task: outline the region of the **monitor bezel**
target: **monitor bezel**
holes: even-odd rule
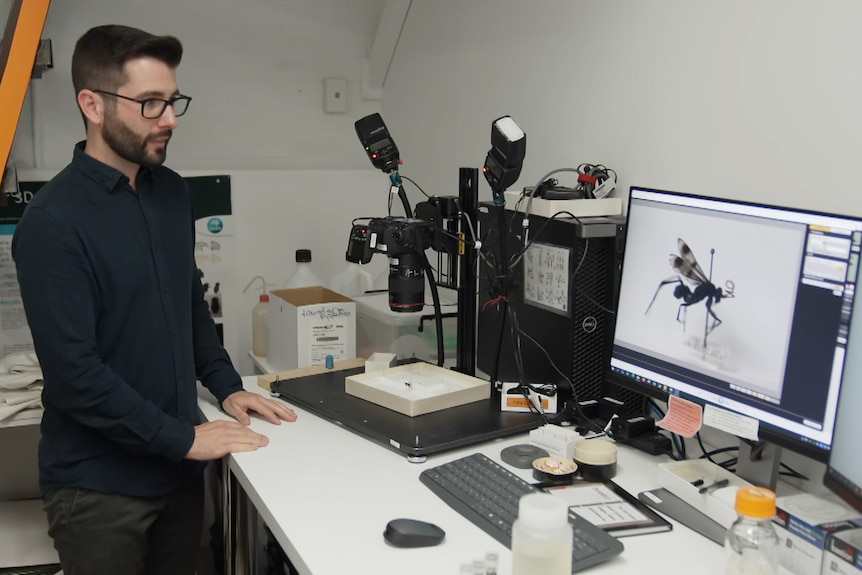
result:
[[[780,210],[808,215],[841,218],[862,223],[862,217],[827,212],[805,208],[747,201],[731,198],[714,197],[641,186],[630,186],[628,194],[626,216],[631,212],[632,190],[638,190],[654,193],[700,200],[724,202],[737,205]],[[823,463],[828,463],[832,441],[830,439],[830,448],[824,449],[812,444],[805,443],[784,433],[773,425],[760,421],[759,432],[759,440],[781,447]],[[609,359],[606,368],[606,378],[609,383],[663,402],[667,402],[670,394],[650,385],[639,383],[612,370],[610,359],[613,355],[616,325],[617,321],[615,316],[610,335],[610,349],[608,355]],[[622,289],[622,276],[626,264],[625,255],[630,227],[626,224],[622,247],[620,247],[617,286],[614,301],[614,310],[619,309],[619,299]],[[681,397],[703,406],[709,403],[699,398],[681,393]]]

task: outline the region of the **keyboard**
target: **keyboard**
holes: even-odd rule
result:
[[[517,516],[520,496],[542,491],[482,454],[476,453],[423,471],[420,475],[420,481],[451,507],[502,544],[511,549],[511,538],[512,526]],[[623,544],[608,533],[584,519],[570,512],[569,521],[574,531],[572,574],[579,571],[614,558],[623,551]]]

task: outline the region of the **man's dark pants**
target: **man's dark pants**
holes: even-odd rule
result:
[[[203,477],[192,485],[162,497],[144,498],[102,493],[76,488],[66,488],[49,491],[44,496],[44,507],[48,515],[49,532],[59,556],[64,575],[194,575],[201,542],[204,496]]]

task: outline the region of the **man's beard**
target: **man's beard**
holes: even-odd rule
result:
[[[162,165],[166,158],[166,152],[167,142],[150,153],[147,149],[147,144],[150,139],[170,137],[172,133],[170,129],[154,135],[141,137],[116,118],[115,114],[106,115],[106,120],[103,126],[102,135],[105,141],[112,151],[125,160],[146,167],[154,167]]]

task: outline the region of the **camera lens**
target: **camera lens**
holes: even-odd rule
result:
[[[389,303],[391,311],[400,312],[412,312],[421,311],[424,306],[424,275],[421,256],[415,253],[406,253],[390,258],[389,289]]]

